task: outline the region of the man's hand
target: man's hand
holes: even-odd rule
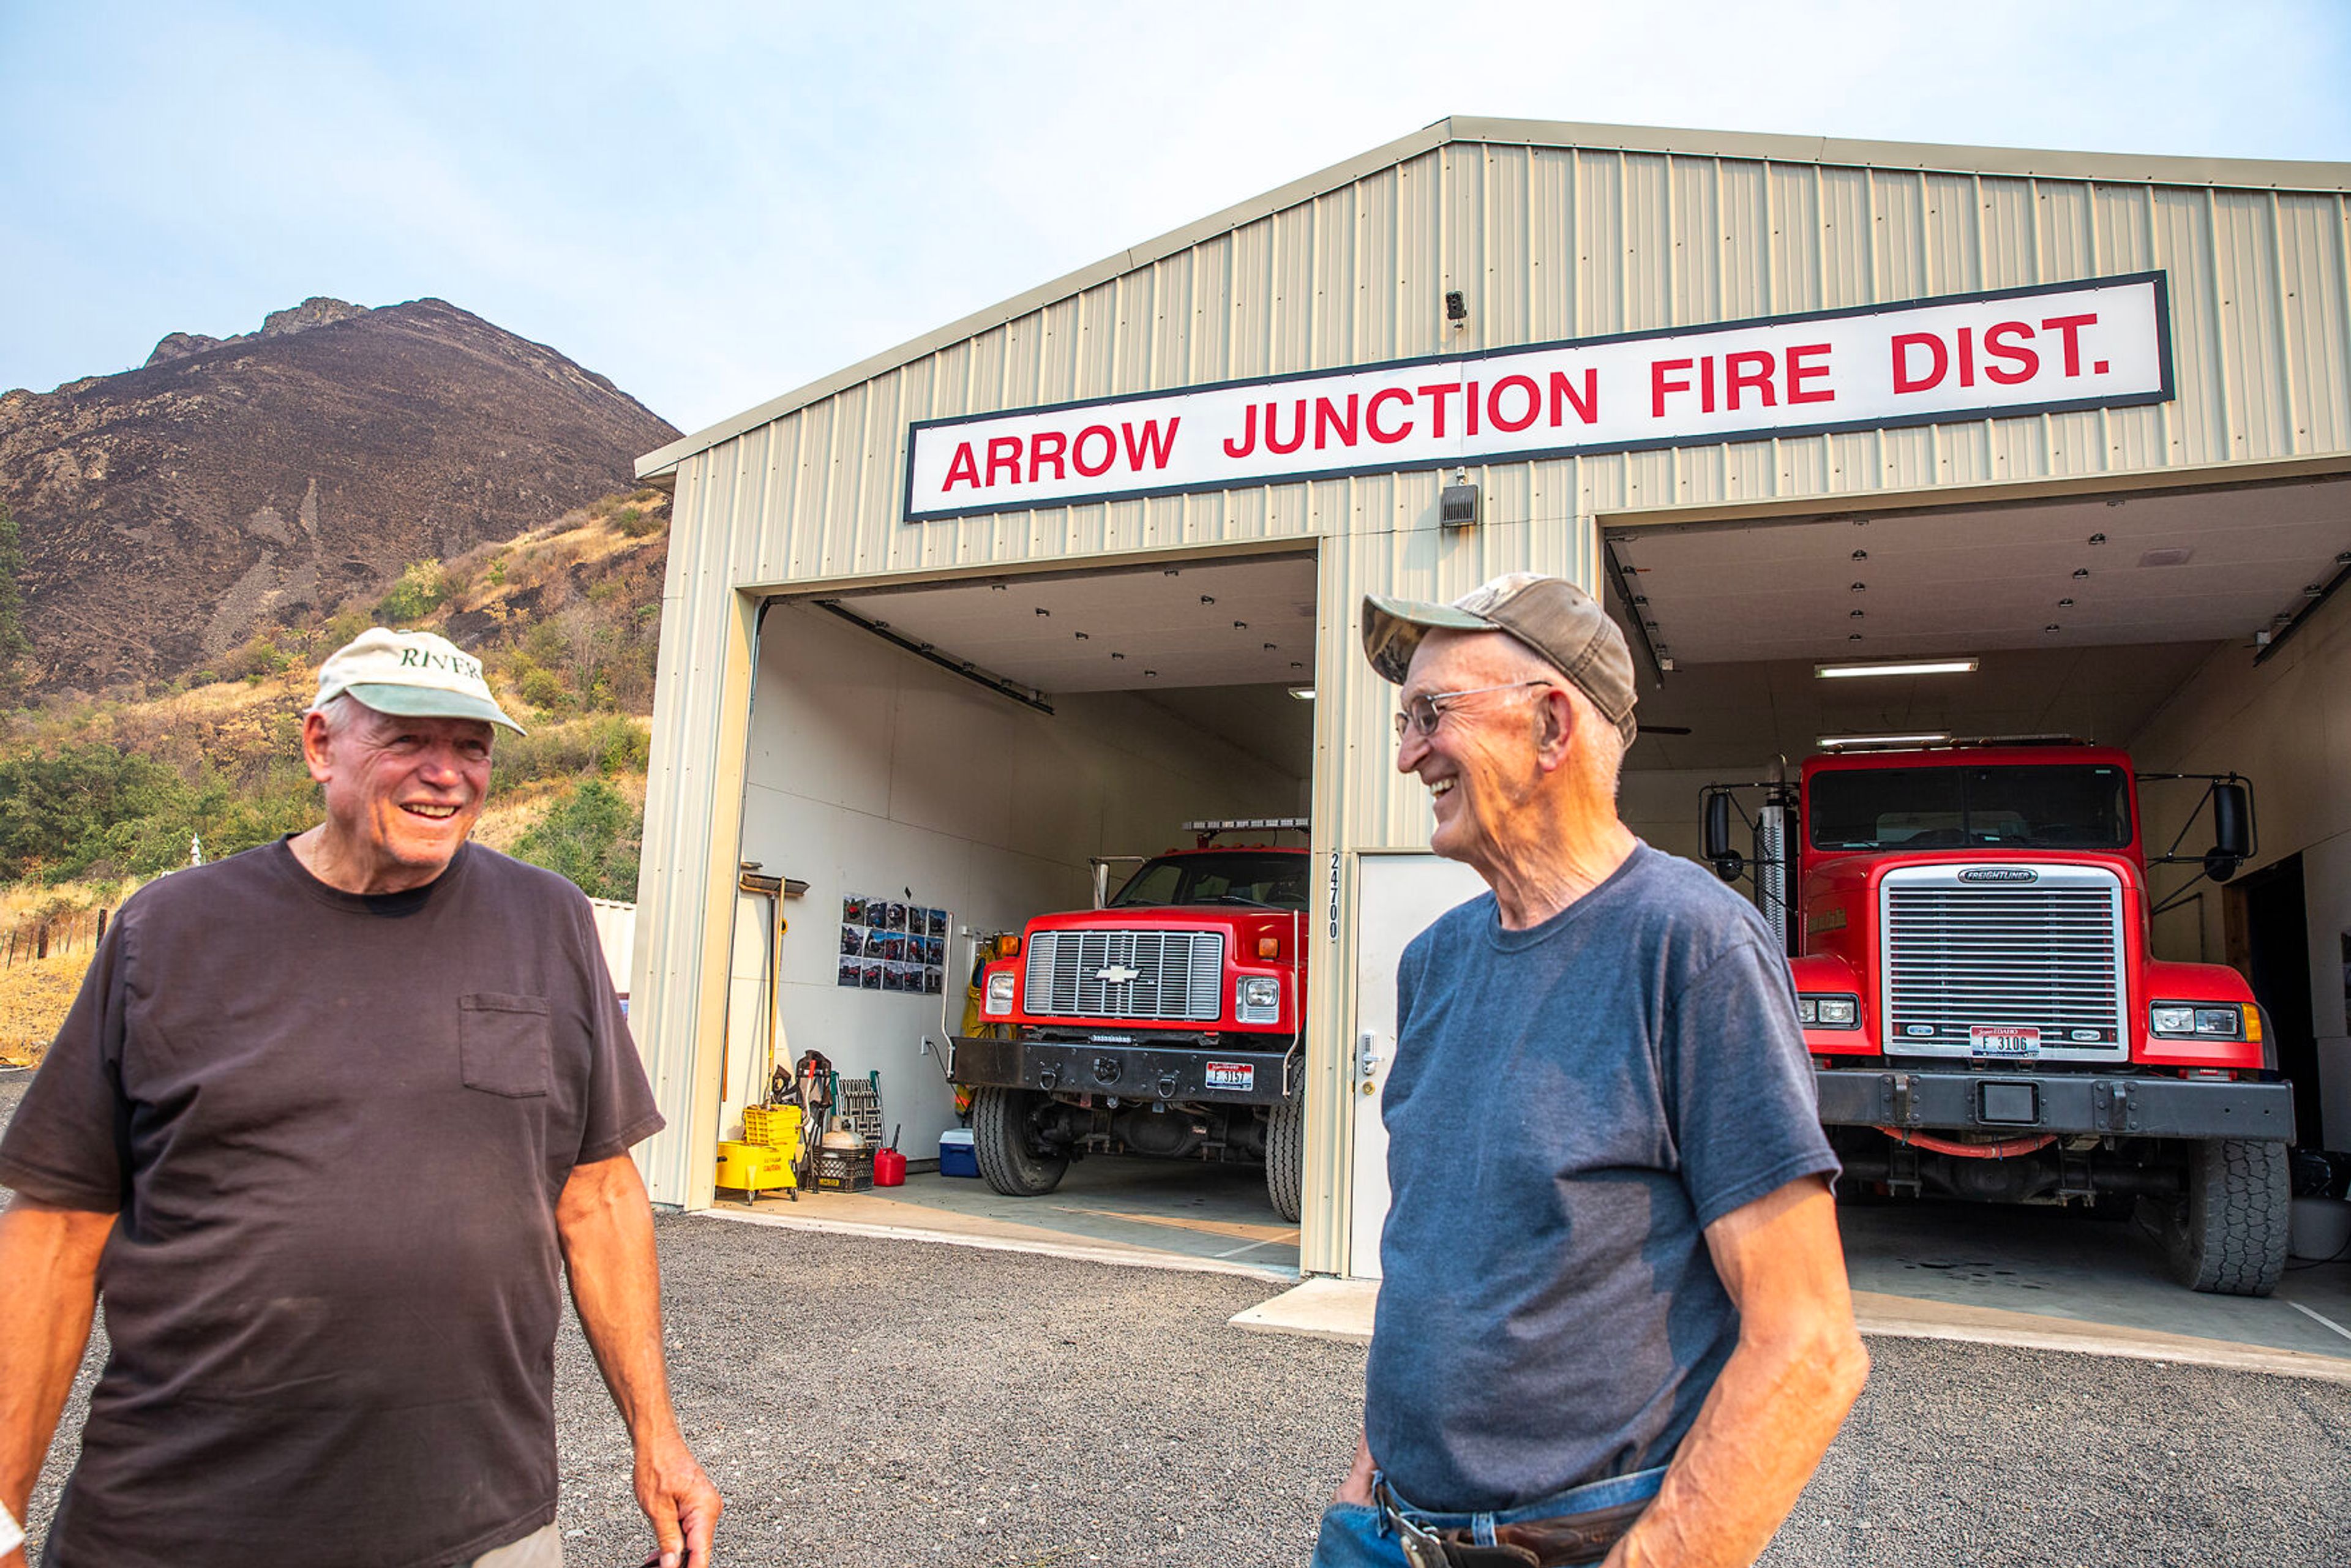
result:
[[[1359,1445],[1353,1466],[1332,1498],[1332,1502],[1370,1506],[1375,1501],[1373,1490],[1374,1469],[1366,1437],[1359,1436]]]
[[[1724,1568],[1751,1563],[1761,1553],[1815,1469],[1865,1381],[1869,1359],[1855,1328],[1832,1197],[1824,1177],[1801,1178],[1721,1218],[1704,1232],[1716,1270],[1740,1314],[1739,1341],[1669,1467],[1656,1501],[1607,1556],[1603,1568],[1672,1563],[1677,1568]]]
[[[667,1439],[638,1444],[633,1476],[634,1490],[639,1505],[653,1526],[659,1546],[648,1564],[657,1562],[664,1568],[679,1568],[681,1557],[694,1568],[705,1568],[710,1562],[713,1534],[723,1504],[718,1493],[682,1440],[674,1432]]]
[[[638,1501],[655,1529],[661,1568],[680,1568],[683,1552],[690,1550],[692,1568],[709,1568],[714,1527],[724,1504],[687,1448],[674,1416],[663,1356],[658,1268],[649,1201],[634,1163],[626,1154],[575,1167],[557,1202],[556,1219],[578,1315],[609,1390],[631,1434],[635,1452],[634,1488]]]
[[[97,1270],[117,1215],[58,1207],[19,1194],[0,1217],[0,1279],[8,1281],[5,1311],[0,1312],[0,1503],[22,1521],[58,1418],[85,1351],[95,1310]],[[23,1549],[0,1552],[0,1568],[26,1568]]]

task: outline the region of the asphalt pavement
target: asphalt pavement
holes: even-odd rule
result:
[[[717,1560],[723,1563],[1016,1565],[1302,1563],[1322,1500],[1353,1454],[1364,1353],[1343,1343],[1243,1333],[1226,1320],[1280,1289],[1273,1282],[665,1215],[659,1220],[672,1374],[685,1429],[728,1501]],[[1886,1338],[1874,1342],[1871,1385],[1765,1563],[1801,1565],[2325,1565],[2351,1563],[2351,1386],[2144,1361]],[[649,1538],[629,1496],[627,1444],[576,1328],[557,1347],[563,1532],[573,1568],[638,1564]],[[54,1454],[29,1521],[37,1539],[72,1447],[69,1435]],[[12,1111],[24,1078],[0,1073],[0,1117]]]

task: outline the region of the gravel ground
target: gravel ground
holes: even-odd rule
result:
[[[695,1217],[661,1218],[672,1371],[686,1430],[728,1500],[718,1559],[735,1563],[1045,1565],[1303,1562],[1322,1500],[1352,1456],[1364,1355],[1349,1345],[1236,1332],[1225,1320],[1273,1291],[1246,1279],[1133,1270],[1005,1253],[794,1231]],[[2325,1565],[2351,1563],[2351,1387],[2143,1362],[1910,1341],[1876,1341],[1871,1386],[1766,1562],[1777,1568],[1813,1565]],[[564,1532],[574,1568],[637,1563],[648,1537],[628,1493],[626,1443],[575,1329],[558,1346]],[[54,1459],[31,1511],[37,1538],[61,1472]],[[0,1118],[13,1109],[23,1077],[0,1074]]]

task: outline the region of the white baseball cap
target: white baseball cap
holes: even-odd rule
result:
[[[505,727],[518,735],[527,733],[497,703],[487,685],[482,663],[435,633],[371,628],[329,657],[319,668],[318,693],[308,711],[316,712],[342,694],[378,712],[403,716],[438,716],[479,720]]]

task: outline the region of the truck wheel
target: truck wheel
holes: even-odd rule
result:
[[[1302,1157],[1304,1140],[1304,1107],[1302,1095],[1271,1107],[1266,1134],[1265,1170],[1268,1193],[1275,1211],[1285,1222],[1299,1222],[1302,1210]]]
[[[2195,1145],[2189,1156],[2187,1197],[2169,1206],[2160,1230],[2172,1271],[2179,1281],[2199,1292],[2267,1297],[2281,1279],[2287,1257],[2290,1197],[2285,1145],[2274,1141],[2212,1140]]]
[[[1031,1091],[989,1086],[975,1090],[971,1117],[975,1156],[981,1174],[995,1191],[1005,1196],[1033,1197],[1052,1192],[1066,1172],[1069,1156],[1044,1152],[1036,1145],[1030,1131],[1031,1112],[1044,1097]]]

